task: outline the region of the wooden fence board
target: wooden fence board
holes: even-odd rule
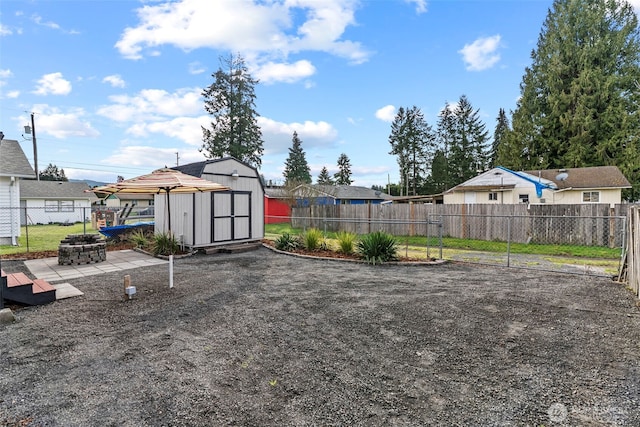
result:
[[[306,228],[313,227],[329,231],[344,230],[360,234],[381,230],[396,236],[427,235],[427,222],[442,221],[443,236],[468,239],[509,241],[520,243],[591,245],[621,247],[623,243],[623,222],[617,214],[629,212],[628,205],[589,204],[571,205],[528,205],[524,204],[510,205],[489,204],[449,205],[417,204],[387,204],[383,205],[319,205],[292,209],[293,227]]]

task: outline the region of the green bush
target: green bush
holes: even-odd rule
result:
[[[175,237],[171,236],[167,233],[159,233],[154,235],[154,240],[152,246],[152,253],[155,255],[169,255],[177,253],[179,248],[179,245]]]
[[[132,233],[131,234],[128,239],[130,243],[132,243],[135,247],[139,248],[143,248],[149,245],[149,240],[143,230],[137,230]]]
[[[302,247],[302,243],[299,236],[296,236],[289,233],[283,233],[280,237],[276,238],[275,243],[275,248],[279,250],[286,251],[293,251]]]
[[[358,250],[363,259],[367,262],[373,264],[378,264],[390,261],[394,261],[398,259],[397,253],[396,240],[392,235],[380,231],[368,234],[362,237],[360,241],[357,244]]]
[[[355,243],[356,241],[357,235],[353,233],[344,231],[341,231],[336,234],[336,238],[338,242],[338,252],[346,254],[350,254],[354,252]]]
[[[303,238],[304,246],[307,250],[312,251],[318,250],[326,246],[324,239],[323,232],[315,228],[310,228],[304,233]]]

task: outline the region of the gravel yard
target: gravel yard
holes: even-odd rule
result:
[[[640,426],[640,312],[630,292],[610,279],[461,264],[372,266],[354,262],[300,258],[262,248],[253,252],[194,256],[175,261],[175,287],[169,290],[167,266],[147,267],[68,281],[85,295],[17,311],[17,322],[0,327],[0,425],[33,426],[340,426],[521,425]],[[123,298],[123,275],[129,273],[138,293],[131,301]],[[2,261],[3,269],[12,273],[25,268],[20,261]]]

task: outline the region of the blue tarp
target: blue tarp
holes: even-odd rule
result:
[[[131,231],[133,229],[148,226],[153,226],[155,222],[151,221],[152,222],[139,222],[130,224],[126,224],[114,226],[103,227],[99,229],[99,232],[108,238],[114,238],[127,231]]]

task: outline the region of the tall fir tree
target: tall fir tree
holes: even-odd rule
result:
[[[352,173],[350,160],[346,154],[342,153],[337,160],[338,172],[334,174],[335,185],[351,185],[352,182],[351,177]]]
[[[211,85],[204,89],[202,94],[205,100],[205,109],[213,118],[210,129],[202,126],[203,138],[203,144],[200,150],[207,158],[219,158],[227,156],[231,156],[259,168],[261,164],[261,157],[263,153],[263,143],[261,130],[257,123],[258,114],[255,108],[255,85],[259,82],[249,74],[244,58],[239,55],[220,58],[221,66],[212,76],[215,80]]]
[[[283,173],[285,180],[285,185],[298,184],[311,184],[312,180],[310,173],[310,168],[307,162],[305,153],[302,148],[302,141],[300,140],[296,131],[293,131],[292,146],[289,150],[289,155],[285,163],[285,168]]]
[[[409,193],[416,195],[423,189],[427,181],[432,159],[435,152],[435,143],[436,135],[426,121],[422,112],[418,107],[414,106],[408,110],[401,106],[392,123],[389,139],[391,150],[389,154],[396,155],[402,182]]]
[[[454,185],[459,184],[477,175],[479,171],[483,171],[487,166],[487,155],[488,133],[486,126],[481,120],[478,110],[474,110],[471,104],[465,95],[462,95],[459,100],[453,112],[454,121],[451,138],[450,137],[451,145],[449,148],[448,165],[450,178],[454,181]]]
[[[317,184],[322,185],[334,185],[334,182],[330,175],[326,166],[323,166],[323,167],[320,173],[317,178]]]
[[[636,193],[640,184],[640,114],[640,92],[635,84],[640,80],[640,36],[637,17],[631,5],[623,0],[555,0],[546,17],[536,48],[532,53],[532,65],[526,68],[520,87],[521,95],[512,118],[513,143],[517,143],[527,169],[569,168],[608,165],[617,165],[634,186]]]
[[[455,116],[453,112],[453,108],[447,101],[439,115],[436,127],[436,135],[437,149],[432,166],[432,180],[435,186],[443,191],[456,185],[449,172],[448,160],[455,136]]]
[[[507,135],[510,130],[509,120],[504,109],[500,107],[498,115],[496,126],[494,131],[493,140],[489,156],[489,162],[488,167],[492,168],[500,165],[505,166],[502,159],[499,155],[502,147],[506,155],[508,146],[507,139]]]

